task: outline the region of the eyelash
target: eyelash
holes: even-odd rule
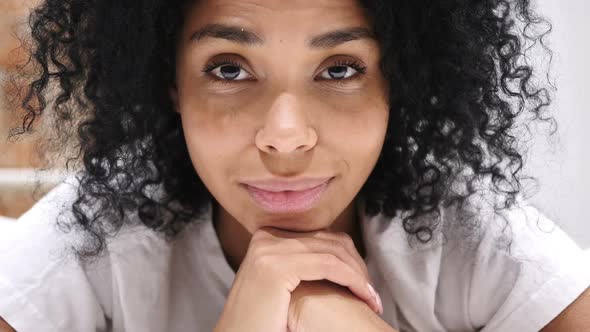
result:
[[[243,66],[238,62],[227,59],[222,59],[220,60],[216,60],[204,67],[201,71],[206,74],[205,77],[210,80],[216,83],[225,84],[232,84],[244,82],[253,81],[253,79],[235,80],[231,80],[221,79],[208,73],[221,66],[225,65],[229,65],[237,67],[241,70],[245,70]],[[326,81],[335,81],[336,84],[344,84],[349,81],[355,80],[360,78],[360,75],[366,74],[367,67],[362,65],[358,61],[352,60],[338,60],[331,66],[327,68],[333,67],[346,66],[350,67],[356,71],[356,74],[347,78],[341,79],[319,79]]]

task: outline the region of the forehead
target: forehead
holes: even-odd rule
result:
[[[187,10],[182,35],[182,39],[186,45],[193,46],[197,43],[208,42],[215,40],[207,37],[222,38],[247,46],[266,46],[270,44],[280,43],[287,38],[291,46],[298,45],[306,45],[313,49],[330,48],[351,40],[360,40],[366,47],[373,48],[378,47],[371,28],[367,14],[357,0],[203,0],[193,3]]]
[[[239,18],[256,21],[263,17],[269,19],[281,17],[284,21],[285,17],[296,19],[308,18],[309,20],[306,25],[320,24],[326,21],[335,19],[357,24],[366,22],[366,18],[358,0],[248,0],[198,0],[189,9],[187,14],[193,19],[202,18],[213,19],[223,17],[232,18]],[[323,21],[312,21],[311,18],[321,16]]]

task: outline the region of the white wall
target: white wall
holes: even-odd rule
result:
[[[537,11],[550,20],[553,26],[553,33],[547,38],[554,53],[552,68],[552,77],[557,86],[554,96],[552,112],[558,123],[558,137],[547,139],[541,136],[531,148],[528,165],[525,165],[525,171],[539,178],[539,192],[528,200],[555,221],[583,248],[590,248],[590,100],[590,20],[587,16],[590,12],[590,0],[538,0]]]

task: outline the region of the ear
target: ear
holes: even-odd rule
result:
[[[177,88],[174,86],[175,87],[170,87],[168,91],[169,93],[170,98],[173,104],[174,110],[175,112],[179,113],[180,111],[179,109],[178,92]]]

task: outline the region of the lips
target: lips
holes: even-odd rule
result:
[[[314,207],[319,201],[333,178],[317,178],[315,179],[304,179],[289,182],[272,180],[262,181],[250,181],[243,184],[248,193],[259,207],[268,212],[273,213],[293,213],[306,211]]]
[[[242,181],[243,184],[262,190],[273,192],[290,191],[301,191],[313,188],[325,183],[331,179],[331,177],[322,177],[318,178],[302,178],[290,180],[285,180],[273,178],[257,180]]]

